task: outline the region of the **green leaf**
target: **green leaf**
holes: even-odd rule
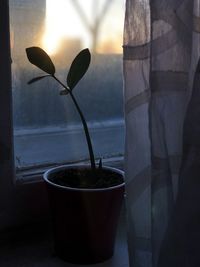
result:
[[[89,50],[87,48],[83,50],[76,56],[71,65],[68,73],[67,80],[68,87],[72,90],[77,84],[84,75],[86,72],[90,64],[91,56]]]
[[[31,84],[44,78],[47,77],[52,76],[48,74],[49,75],[45,75],[37,77],[34,78],[29,81],[28,84]]]
[[[28,47],[30,48],[26,48],[26,52],[28,59],[31,63],[39,68],[45,72],[51,75],[54,75],[55,73],[55,67],[51,59],[47,53],[42,49],[38,47]]]

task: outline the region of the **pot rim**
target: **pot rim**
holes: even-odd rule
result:
[[[52,173],[54,173],[61,170],[66,169],[72,168],[73,169],[79,168],[79,169],[87,167],[89,168],[91,166],[87,164],[80,164],[76,165],[72,164],[67,164],[69,165],[63,165],[56,167],[51,168],[44,173],[43,176],[43,180],[48,184],[57,188],[62,189],[74,191],[96,192],[99,191],[107,191],[119,188],[125,186],[125,182],[123,182],[117,185],[109,187],[103,188],[82,188],[70,187],[59,185],[50,181],[48,178],[48,176]],[[103,165],[103,169],[112,171],[121,175],[124,181],[124,171],[121,170],[114,167],[104,166]]]

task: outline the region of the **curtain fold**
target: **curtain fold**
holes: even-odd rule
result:
[[[194,79],[194,75],[198,60],[200,48],[199,44],[200,22],[200,0],[126,0],[126,8],[124,30],[124,93],[126,132],[125,165],[127,221],[130,267],[195,267],[200,266],[195,248],[200,239],[200,196],[200,147],[200,81],[198,76],[199,66]]]

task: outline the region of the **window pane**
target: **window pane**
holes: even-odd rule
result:
[[[88,47],[92,53],[92,60],[89,70],[74,90],[74,94],[84,113],[90,129],[96,157],[117,156],[123,154],[123,111],[122,98],[123,94],[122,65],[122,40],[124,9],[123,0],[98,0],[86,0],[82,1],[68,0],[10,0],[11,36],[13,83],[13,109],[15,136],[15,146],[16,164],[18,168],[57,163],[83,160],[88,158],[87,147],[79,116],[69,96],[59,96],[60,86],[49,77],[30,85],[26,85],[29,80],[44,73],[28,62],[25,52],[25,47],[39,46],[46,50],[51,57],[56,67],[57,76],[65,83],[68,68],[72,60],[81,49]]]

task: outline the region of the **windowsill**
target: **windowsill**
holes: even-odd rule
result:
[[[16,176],[16,181],[17,185],[21,185],[29,183],[37,182],[41,182],[43,180],[42,177],[43,173],[49,169],[55,167],[62,165],[72,164],[73,165],[86,164],[90,164],[91,163],[87,160],[88,161],[71,162],[65,163],[67,162],[59,163],[49,164],[41,166],[38,166],[30,168],[23,168],[17,171]],[[110,156],[112,157],[102,158],[103,165],[121,169],[124,169],[123,163],[124,159],[124,156]],[[96,164],[98,164],[98,161],[96,161]]]
[[[76,265],[67,263],[61,260],[54,255],[53,250],[53,244],[50,224],[46,227],[41,225],[38,227],[28,227],[8,234],[8,236],[4,235],[4,238],[0,238],[0,266],[8,267],[20,267],[24,266],[29,267],[49,267],[53,266],[62,267],[71,267],[75,266],[79,267],[81,265]],[[109,267],[128,267],[128,257],[126,237],[125,214],[123,206],[121,214],[116,241],[115,252],[113,257],[109,260],[102,263],[93,265],[89,265],[90,267],[94,266]]]
[[[29,169],[33,166],[42,166],[54,164],[55,162],[59,163],[66,162],[76,162],[78,158],[83,161],[88,158],[88,151],[84,133],[81,125],[74,125],[69,127],[54,127],[45,129],[15,130],[15,143],[16,165],[17,169],[19,172],[24,169]],[[112,121],[105,121],[88,125],[90,132],[95,156],[97,159],[104,156],[109,157],[122,155],[124,151],[124,121],[121,119],[117,119]]]

